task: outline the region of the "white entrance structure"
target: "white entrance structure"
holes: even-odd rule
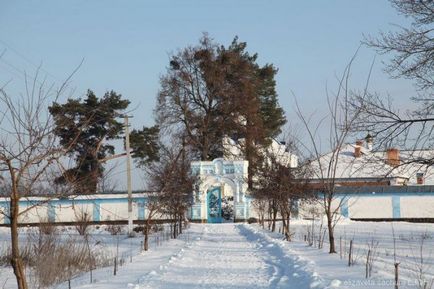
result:
[[[247,189],[248,165],[248,161],[242,160],[226,160],[219,158],[212,161],[195,161],[191,163],[192,174],[198,176],[198,181],[195,188],[193,200],[193,204],[190,211],[190,217],[192,221],[207,222],[244,221],[250,217],[250,198],[246,195]],[[222,217],[222,199],[223,201],[223,206],[232,206],[227,210],[232,210],[230,216],[227,215]],[[212,196],[218,201],[215,204],[216,213],[212,209],[213,199],[209,197]],[[215,197],[211,194],[215,192]]]

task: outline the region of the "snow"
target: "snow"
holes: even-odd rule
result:
[[[311,221],[292,221],[291,228],[294,233],[294,241],[290,243],[292,251],[301,258],[314,261],[316,269],[321,277],[328,280],[332,283],[333,279],[341,280],[342,286],[351,284],[351,288],[384,288],[385,284],[393,288],[394,268],[394,246],[396,251],[396,261],[400,263],[399,268],[400,282],[405,285],[399,288],[416,288],[422,272],[427,281],[434,281],[434,224],[424,223],[390,222],[358,222],[346,220],[340,220],[335,229],[335,241],[337,253],[332,255],[328,254],[328,241],[326,236],[323,249],[321,250],[308,246],[302,241],[307,233],[307,227],[311,225]],[[377,256],[374,263],[372,279],[365,279],[365,267],[368,245],[371,241],[378,242]],[[348,266],[348,256],[349,242],[353,239],[355,265],[350,268]],[[318,235],[321,222],[316,221],[315,228]],[[420,253],[422,249],[423,256],[423,266],[421,266]],[[342,260],[340,256],[340,249],[341,239],[342,243]]]
[[[386,155],[386,151],[371,151],[363,147],[361,151],[362,153],[360,157],[356,158],[354,156],[355,145],[351,144],[345,144],[339,151],[338,157],[333,151],[320,156],[320,158],[312,162],[312,166],[315,172],[314,178],[323,178],[334,177],[340,179],[345,179],[368,178],[375,179],[396,178],[403,178],[408,179],[407,185],[413,185],[417,184],[416,173],[420,172],[424,173],[425,185],[434,185],[434,171],[432,166],[423,165],[423,162],[418,163],[418,160],[431,159],[434,154],[434,150],[426,150],[400,151],[399,154],[401,165],[396,168],[385,163]],[[333,159],[338,161],[336,171],[332,173],[335,176],[331,176],[328,170]]]
[[[130,289],[187,288],[221,288],[230,289],[255,288],[393,288],[393,237],[390,223],[377,223],[344,221],[336,226],[337,249],[339,253],[340,236],[347,240],[354,239],[356,260],[355,265],[348,268],[346,255],[341,259],[339,254],[328,254],[326,243],[323,250],[308,246],[302,239],[311,221],[293,221],[291,227],[295,233],[293,242],[284,241],[282,235],[261,228],[256,224],[194,224],[177,239],[168,241],[159,246],[151,242],[150,250],[142,253],[138,248],[143,236],[138,235],[134,238],[128,238],[124,235],[120,236],[119,250],[126,258],[125,264],[119,267],[118,274],[113,276],[113,267],[100,268],[93,272],[93,283],[89,283],[89,273],[85,273],[72,280],[72,288],[90,288],[103,289],[126,288]],[[393,223],[398,260],[400,267],[401,288],[417,288],[417,255],[420,245],[420,238],[424,235],[424,267],[426,278],[434,278],[434,224]],[[374,264],[373,277],[365,280],[364,260],[368,241],[373,239],[379,241],[378,258]],[[92,231],[92,238],[104,244],[104,248],[111,252],[115,247],[115,239],[101,229]],[[0,268],[0,284],[5,284],[4,288],[16,288],[10,268]],[[7,229],[0,229],[0,239],[7,240]],[[64,283],[53,287],[61,289],[68,288],[68,284]]]

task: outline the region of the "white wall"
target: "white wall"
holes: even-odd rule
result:
[[[126,202],[120,203],[111,202],[109,203],[101,203],[100,206],[100,219],[101,221],[112,220],[127,220],[128,218],[128,206]]]
[[[390,196],[386,196],[384,197],[353,197],[348,200],[348,206],[349,214],[350,218],[393,218],[392,197]]]
[[[58,222],[72,222],[80,219],[80,214],[85,213],[89,215],[92,220],[93,212],[93,204],[80,204],[74,203],[76,204],[58,204],[54,205],[55,211],[55,221]]]
[[[46,205],[42,205],[40,206],[36,206],[32,208],[31,208],[26,212],[19,216],[19,222],[24,223],[45,222],[49,221],[48,220],[48,206]],[[20,212],[23,212],[28,209],[28,206],[20,206]]]
[[[419,218],[434,218],[434,196],[416,196],[414,197],[401,197],[400,200],[401,218],[411,218],[415,216]]]

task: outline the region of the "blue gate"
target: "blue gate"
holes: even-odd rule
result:
[[[209,190],[207,194],[207,206],[208,210],[207,221],[209,223],[221,223],[222,221],[222,212],[221,187],[214,187]]]

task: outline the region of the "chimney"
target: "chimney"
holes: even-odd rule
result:
[[[400,165],[399,150],[395,148],[388,148],[386,152],[386,164],[395,167]]]
[[[424,183],[424,173],[418,173],[416,174],[417,184],[419,185],[423,185]]]
[[[361,148],[363,144],[363,141],[361,140],[357,140],[356,143],[354,153],[354,157],[357,158],[361,157]]]

